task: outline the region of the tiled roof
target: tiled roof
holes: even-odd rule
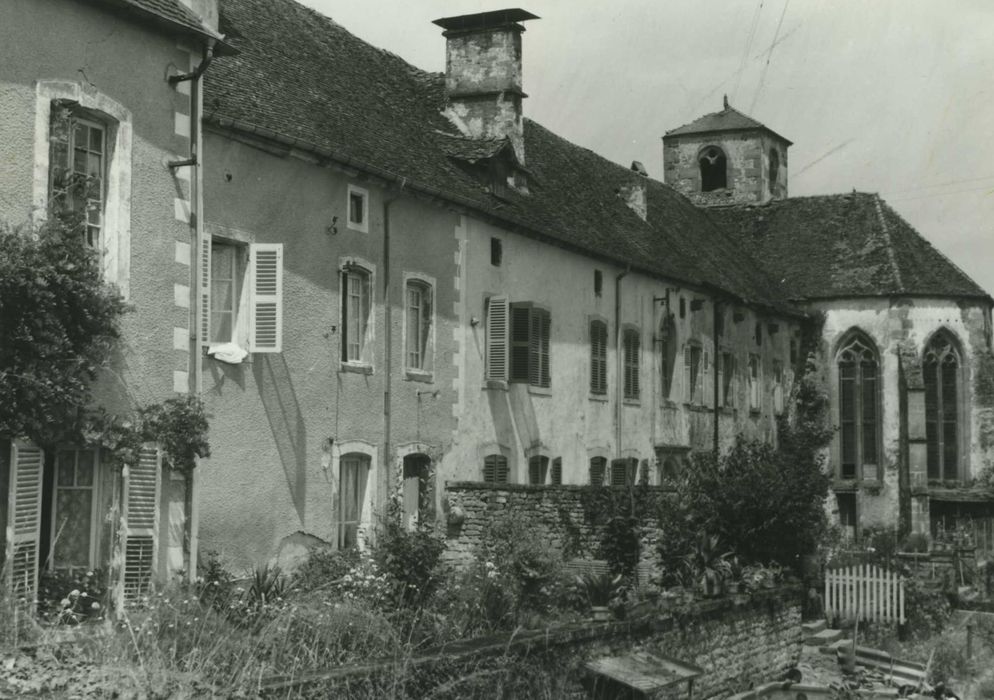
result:
[[[767,131],[790,144],[792,143],[763,124],[727,105],[722,111],[704,115],[690,123],[667,131],[664,138],[684,135],[726,131],[751,130],[759,129]]]
[[[393,54],[368,45],[330,19],[291,0],[223,0],[221,13],[238,55],[216,61],[206,75],[204,118],[226,128],[254,133],[297,145],[382,177],[403,179],[406,187],[428,191],[530,235],[676,281],[716,287],[745,300],[790,311],[775,284],[726,233],[684,197],[656,181],[638,175],[525,120],[525,148],[529,179],[529,196],[510,189],[498,199],[449,155],[459,135],[441,113],[445,103],[443,76],[418,70]],[[639,218],[617,194],[620,186],[642,181],[648,186],[648,223]]]
[[[876,194],[855,193],[849,194],[790,198],[759,206],[738,206],[710,209],[709,214],[736,236],[740,245],[752,251],[770,273],[780,279],[786,294],[793,300],[820,298],[887,295],[989,297],[978,285],[923,237]]]
[[[438,146],[449,156],[473,163],[477,161],[491,158],[505,148],[513,148],[508,138],[496,139],[472,139],[444,133],[438,133]]]
[[[195,14],[179,0],[87,0],[95,3],[118,8],[159,24],[170,26],[196,34],[203,37],[208,37],[219,41],[223,37],[217,32],[205,26]]]

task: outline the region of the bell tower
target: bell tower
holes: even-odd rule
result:
[[[759,122],[731,107],[726,95],[722,111],[705,115],[688,124],[669,131],[663,137],[664,181],[700,206],[716,206],[738,204],[760,204],[787,197],[787,151],[791,142]]]

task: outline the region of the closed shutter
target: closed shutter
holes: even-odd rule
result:
[[[122,521],[124,529],[122,534],[123,562],[119,584],[118,606],[131,603],[147,593],[155,569],[158,547],[158,523],[162,465],[161,454],[155,445],[148,444],[141,448],[137,462],[124,468]]]
[[[530,358],[533,352],[530,341],[531,337],[531,307],[525,304],[514,304],[510,305],[511,321],[510,352],[510,367],[509,380],[513,382],[530,382]]]
[[[545,387],[550,387],[551,383],[550,351],[551,317],[548,311],[539,311],[540,321],[541,338],[540,345],[540,360],[541,364],[540,379],[540,386]]]
[[[198,320],[201,336],[200,341],[202,345],[209,345],[211,338],[211,302],[212,236],[210,232],[205,229],[202,233],[200,248],[198,254],[199,272],[198,276],[199,292],[199,302],[197,308]]]
[[[487,483],[508,483],[508,472],[507,459],[502,455],[487,455],[484,461],[484,481]]]
[[[540,311],[532,308],[529,320],[530,332],[528,342],[529,351],[528,358],[528,383],[534,386],[542,386],[542,320]]]
[[[529,459],[529,483],[533,485],[544,485],[546,481],[547,470],[548,466],[548,458],[543,456],[535,456]]]
[[[562,485],[562,458],[555,458],[552,463],[551,476],[550,483],[554,485]]]
[[[691,404],[693,397],[693,358],[692,347],[688,345],[684,347],[684,401]]]
[[[7,586],[16,598],[23,597],[32,602],[37,596],[44,454],[41,449],[27,442],[13,441],[11,445],[10,462],[10,484],[8,509],[6,566]]]
[[[283,273],[283,244],[251,244],[250,249],[249,271],[251,287],[250,304],[250,351],[258,353],[273,353],[282,351],[283,299],[282,281]]]
[[[629,478],[628,472],[633,460],[616,460],[611,463],[610,484],[613,486],[623,486],[627,485]]]
[[[591,363],[591,392],[597,394],[604,394],[607,390],[606,373],[607,329],[606,324],[600,321],[593,321],[590,325]]]
[[[594,486],[601,486],[604,482],[604,474],[606,467],[606,459],[602,457],[595,457],[590,460],[590,484]]]
[[[508,381],[508,324],[509,306],[507,297],[498,296],[488,298],[487,309],[486,342],[486,378],[492,380]]]

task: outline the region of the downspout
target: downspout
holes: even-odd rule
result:
[[[383,286],[385,363],[384,361],[385,383],[383,407],[384,419],[384,451],[382,461],[383,467],[383,504],[387,503],[390,494],[392,465],[392,418],[391,414],[392,396],[392,361],[393,357],[392,336],[392,306],[390,298],[390,281],[391,277],[390,262],[390,208],[399,199],[407,181],[403,179],[394,195],[383,200]]]
[[[190,157],[184,160],[169,162],[169,168],[192,167],[190,202],[190,214],[193,241],[192,250],[195,257],[191,262],[191,298],[193,309],[194,332],[191,336],[189,394],[199,396],[203,389],[201,350],[204,340],[201,318],[200,262],[203,258],[204,232],[203,212],[204,208],[202,146],[203,141],[202,116],[203,101],[202,78],[214,59],[214,40],[208,40],[200,63],[192,72],[170,76],[167,81],[174,87],[184,81],[191,81],[190,102]],[[186,487],[185,509],[188,514],[186,521],[186,533],[189,543],[189,558],[187,570],[189,580],[192,584],[197,576],[199,516],[199,504],[196,496],[198,489],[198,470],[194,469],[187,478]]]
[[[621,460],[622,454],[623,379],[624,375],[622,344],[621,303],[621,280],[630,273],[631,268],[629,264],[624,271],[616,275],[615,294],[615,327],[616,369],[617,373],[616,378],[615,424],[616,432],[616,458]]]
[[[719,313],[721,313],[721,304],[716,298],[713,304],[713,333],[714,357],[712,360],[713,372],[713,450],[716,459],[720,453],[720,432],[719,428],[720,416],[719,395],[720,391],[719,378],[717,370],[720,359],[719,332]],[[728,371],[728,368],[723,367],[723,373]]]

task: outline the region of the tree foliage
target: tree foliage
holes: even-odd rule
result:
[[[91,401],[90,385],[106,362],[119,335],[119,321],[127,306],[117,290],[103,281],[97,253],[84,245],[74,217],[57,217],[35,231],[0,224],[0,434],[12,437],[25,437],[43,445],[59,442],[78,428],[80,414]]]

